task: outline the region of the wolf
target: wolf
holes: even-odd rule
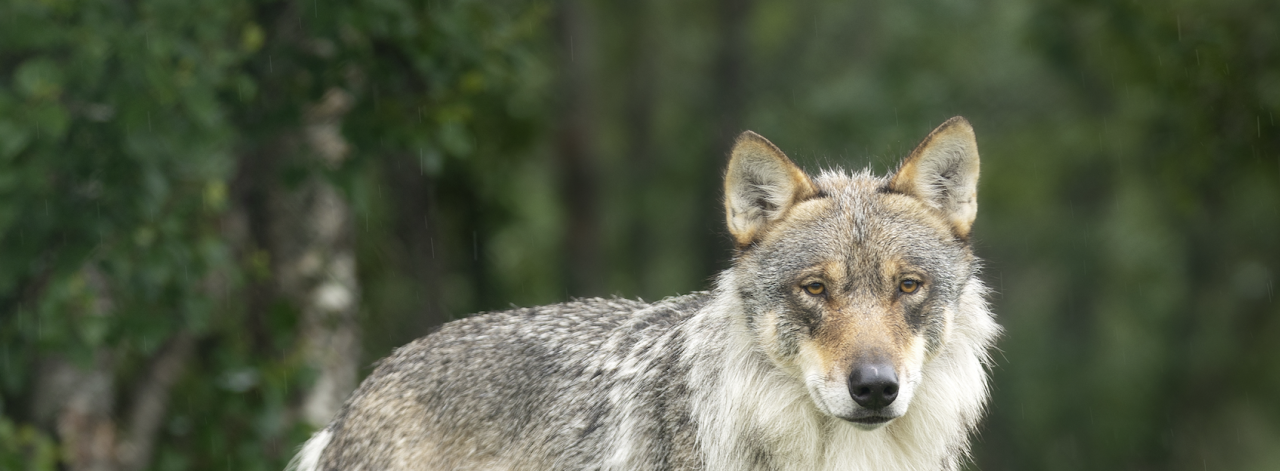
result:
[[[403,346],[381,362],[328,425],[305,444],[291,466],[301,470],[562,470],[957,470],[967,458],[970,437],[984,411],[988,393],[989,350],[1001,330],[988,308],[970,235],[977,208],[978,153],[972,126],[957,116],[935,129],[886,177],[830,169],[811,177],[766,139],[748,130],[733,145],[724,180],[726,222],[736,248],[730,267],[719,274],[710,290],[648,303],[623,299],[585,299],[561,304],[482,314],[447,324],[434,333]]]

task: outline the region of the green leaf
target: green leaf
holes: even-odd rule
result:
[[[65,134],[70,123],[69,113],[63,107],[52,104],[30,106],[27,111],[27,118],[35,125],[36,137],[40,139],[48,138],[59,141]]]
[[[27,97],[38,99],[54,99],[62,92],[63,76],[56,64],[48,58],[39,57],[27,61],[21,64],[14,74],[14,83],[17,90]]]
[[[8,120],[0,119],[0,161],[10,159],[22,152],[31,140],[31,133],[29,129],[18,125]]]

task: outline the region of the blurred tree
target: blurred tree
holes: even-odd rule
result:
[[[1280,334],[1275,274],[1280,267],[1280,33],[1275,2],[1182,0],[1167,4],[1014,0],[944,1],[720,0],[693,2],[559,0],[387,0],[351,4],[290,0],[88,2],[15,0],[0,3],[0,469],[278,469],[374,360],[441,323],[476,311],[610,294],[654,298],[705,288],[730,254],[718,197],[727,143],[745,128],[765,134],[809,170],[838,166],[887,172],[932,126],[957,113],[974,122],[983,154],[982,209],[974,237],[1006,334],[996,358],[994,400],[974,455],[980,469],[1274,469],[1280,462],[1280,355],[1272,339]]]
[[[164,424],[167,396],[192,349],[191,336],[207,334],[223,287],[234,279],[220,274],[232,263],[218,233],[218,214],[225,205],[232,127],[220,102],[239,83],[235,68],[247,52],[241,38],[246,9],[241,2],[142,2],[138,4],[12,1],[0,5],[0,71],[0,202],[0,334],[3,353],[0,411],[5,422],[34,423],[61,443],[61,457],[69,469],[141,469],[147,466],[157,430]],[[49,466],[47,440],[23,424],[17,433],[28,447],[6,448],[33,467]]]
[[[999,441],[1021,452],[987,461],[1041,469],[1117,468],[1130,469],[1273,469],[1280,461],[1274,445],[1280,437],[1280,410],[1273,398],[1280,396],[1273,338],[1280,333],[1280,309],[1271,293],[1280,259],[1280,137],[1272,117],[1280,107],[1280,29],[1270,20],[1280,14],[1274,2],[1177,2],[1167,5],[1065,1],[1044,3],[1031,18],[1031,43],[1045,52],[1051,70],[1062,79],[1075,103],[1063,103],[1052,150],[1039,151],[1060,171],[1042,183],[1060,203],[1054,243],[1055,291],[1027,308],[1052,311],[1055,318],[1025,340],[1010,339],[1009,347],[1028,348],[1027,358],[1046,348],[1060,353],[1030,362],[1011,360],[1007,390],[998,393],[997,402],[1042,404],[1034,422],[1014,417],[1011,409],[995,408]],[[1034,264],[1022,253],[1009,262],[1015,266]]]
[[[589,28],[588,11],[580,0],[559,0],[556,5],[554,24],[558,49],[559,74],[558,94],[562,101],[559,105],[559,120],[556,138],[557,171],[560,203],[566,210],[564,249],[566,261],[568,288],[578,295],[600,295],[603,288],[600,273],[601,269],[599,188],[601,177],[599,173],[595,136],[598,132],[589,102],[593,99],[591,66],[595,34]]]
[[[368,257],[372,290],[385,290],[388,267],[387,233],[374,232],[363,247],[356,235],[360,214],[366,223],[396,206],[397,197],[381,199],[386,176],[418,175],[417,181],[469,180],[450,191],[479,205],[469,217],[493,221],[483,207],[510,203],[510,196],[470,182],[526,143],[539,122],[540,88],[547,75],[534,53],[546,8],[537,2],[390,2],[345,6],[285,1],[195,3],[151,0],[131,4],[15,1],[0,5],[0,246],[0,369],[0,461],[49,470],[51,443],[68,469],[279,469],[314,424],[323,422],[356,383],[356,365],[368,363],[358,345],[359,259]],[[407,244],[453,254],[477,246],[474,226],[452,225],[440,240],[407,237]],[[370,331],[412,338],[450,314],[439,306],[414,330],[390,330],[410,316],[382,318],[387,327]],[[448,301],[470,311],[476,300],[430,285]],[[392,346],[380,337],[376,356]],[[480,133],[506,138],[480,143]],[[304,411],[313,425],[297,423]]]

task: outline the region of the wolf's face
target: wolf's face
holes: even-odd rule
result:
[[[734,274],[749,324],[772,361],[804,382],[816,407],[826,414],[853,422],[865,430],[875,429],[905,414],[921,381],[923,368],[947,343],[961,291],[977,269],[967,239],[976,210],[977,150],[969,124],[955,117],[934,131],[904,162],[897,174],[888,178],[827,172],[814,179],[801,172],[778,149],[756,134],[743,134],[735,147],[726,179],[726,204],[729,227],[740,247]]]

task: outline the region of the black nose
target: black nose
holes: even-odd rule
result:
[[[853,400],[863,407],[870,409],[880,409],[889,405],[896,399],[899,387],[896,375],[892,366],[888,364],[864,364],[855,368],[849,377],[849,389]]]

